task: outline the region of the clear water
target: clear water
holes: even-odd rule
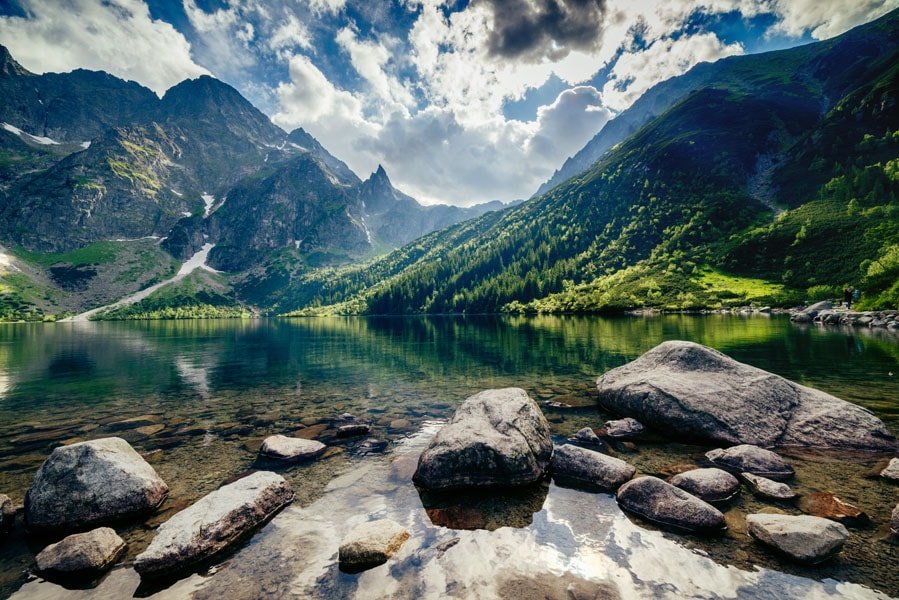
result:
[[[118,434],[147,456],[172,491],[159,516],[119,531],[129,544],[129,561],[150,542],[153,526],[227,480],[255,467],[260,439],[275,433],[295,433],[323,440],[334,448],[325,459],[283,470],[298,494],[295,503],[210,573],[195,574],[165,589],[142,587],[127,562],[90,590],[68,590],[26,575],[35,554],[46,541],[29,539],[19,528],[0,547],[0,595],[21,598],[166,596],[170,597],[401,597],[565,597],[571,585],[597,597],[864,597],[898,596],[897,547],[885,533],[890,511],[899,499],[899,487],[865,476],[878,461],[863,457],[791,458],[797,469],[796,491],[827,490],[866,509],[874,524],[855,529],[840,559],[815,568],[784,563],[745,536],[744,514],[772,508],[798,514],[794,506],[763,504],[747,493],[724,509],[732,526],[726,535],[711,539],[665,533],[624,517],[610,495],[586,493],[550,485],[525,495],[469,499],[457,506],[425,506],[409,480],[417,454],[438,425],[469,394],[488,387],[522,386],[538,401],[559,400],[579,408],[557,411],[545,409],[558,442],[583,426],[599,426],[606,417],[596,408],[591,394],[596,377],[668,339],[688,339],[712,346],[735,358],[868,407],[899,433],[899,337],[886,332],[796,327],[783,318],[712,315],[606,319],[596,317],[340,318],[3,325],[0,329],[0,491],[21,502],[35,470],[56,444]],[[393,562],[359,575],[341,574],[334,565],[340,535],[352,522],[384,513],[406,524],[413,536]],[[707,448],[667,441],[615,449],[642,472],[654,474],[672,464],[696,462]],[[367,454],[363,439],[337,440],[332,436],[344,411],[374,425],[372,437],[390,442],[385,453]],[[138,427],[123,428],[119,421],[142,416]],[[450,549],[440,545],[460,538]]]

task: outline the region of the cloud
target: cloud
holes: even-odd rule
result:
[[[486,43],[491,55],[507,58],[524,58],[535,61],[546,59],[553,61],[561,59],[573,49],[592,49],[600,45],[606,6],[605,0],[483,0],[482,4],[489,6],[492,16],[492,26]]]
[[[604,104],[600,94],[593,86],[578,86],[562,92],[553,103],[539,108],[537,119],[537,132],[530,142],[531,146],[536,149],[539,144],[542,148],[538,152],[546,161],[555,166],[559,165],[564,159],[580,150],[605,124],[612,117],[612,113]]]
[[[37,0],[23,0],[20,4],[26,17],[0,17],[0,38],[19,62],[33,72],[64,72],[79,68],[104,70],[124,79],[134,80],[161,94],[169,87],[187,78],[193,78],[210,72],[193,61],[189,42],[168,23],[151,18],[146,4],[138,0],[111,0],[101,3],[94,0],[68,0],[57,2],[41,2]]]
[[[796,37],[802,36],[807,30],[814,39],[827,39],[840,34],[858,25],[875,19],[899,7],[899,0],[772,0],[770,9],[781,18],[773,28],[774,32]]]
[[[388,36],[384,36],[384,41],[364,40],[359,40],[355,32],[348,26],[338,31],[335,38],[339,46],[348,53],[352,66],[356,71],[367,83],[372,93],[390,110],[394,109],[398,106],[404,109],[409,108],[415,105],[415,100],[411,92],[400,82],[396,76],[387,72],[388,67],[394,55],[387,46],[396,47],[399,43]]]
[[[290,51],[296,48],[312,49],[312,41],[309,32],[304,24],[300,22],[294,14],[287,14],[283,20],[275,27],[266,44],[268,49],[273,52],[282,60],[288,61],[292,55]]]

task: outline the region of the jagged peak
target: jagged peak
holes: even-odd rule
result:
[[[0,44],[0,75],[5,76],[12,76],[31,75],[33,74],[20,65],[12,56],[7,47]]]
[[[385,184],[388,186],[392,187],[392,185],[388,175],[386,171],[382,165],[379,163],[377,168],[368,179],[368,182],[375,182]]]

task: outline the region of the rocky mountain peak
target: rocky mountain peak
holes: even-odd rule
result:
[[[5,77],[16,76],[31,75],[31,73],[19,64],[12,56],[8,49],[4,46],[0,44],[0,75]]]

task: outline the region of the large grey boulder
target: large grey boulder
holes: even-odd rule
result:
[[[684,472],[673,476],[669,481],[673,485],[709,503],[729,501],[739,493],[740,483],[734,476],[727,472],[716,468],[701,468]]]
[[[517,388],[506,388],[482,391],[466,399],[459,407],[450,422],[440,430],[420,458],[413,480],[417,485],[433,490],[488,486],[514,486],[530,484],[540,480],[546,474],[553,448],[548,423],[537,405],[524,390]]]
[[[16,511],[12,501],[7,495],[0,494],[0,535],[10,531],[13,525]]]
[[[74,534],[44,548],[36,557],[36,566],[39,573],[47,577],[63,577],[82,578],[98,576],[108,570],[125,551],[126,545],[113,529],[106,527],[101,527],[85,533]]]
[[[32,530],[75,530],[126,519],[150,512],[167,498],[168,487],[151,466],[122,438],[112,437],[57,447],[38,470],[25,499],[25,519],[27,527]]]
[[[265,457],[288,461],[308,460],[321,455],[327,449],[326,445],[318,441],[299,438],[294,438],[281,435],[274,435],[265,439],[260,449],[260,454]]]
[[[741,477],[758,497],[779,500],[790,500],[796,498],[796,494],[787,484],[749,473],[741,473]]]
[[[134,568],[142,575],[154,576],[183,569],[205,560],[224,550],[263,523],[293,500],[293,492],[283,477],[272,472],[259,471],[213,491],[186,509],[176,514],[160,526],[154,538],[146,550],[135,558]]]
[[[632,362],[605,373],[597,382],[600,404],[608,410],[637,418],[644,424],[684,437],[699,438],[727,444],[752,444],[765,447],[788,446],[886,452],[895,451],[898,442],[883,423],[867,410],[820,391],[800,385],[766,371],[740,363],[711,348],[685,341],[667,341]]]
[[[409,532],[399,524],[389,519],[381,519],[361,524],[348,533],[340,545],[338,554],[340,569],[347,571],[358,571],[373,567],[384,563],[398,551],[410,536]]]
[[[616,499],[623,510],[665,527],[690,532],[706,532],[720,530],[726,528],[724,515],[708,503],[660,479],[650,476],[643,476],[631,480],[620,487],[616,495]]]
[[[715,465],[727,470],[737,473],[749,473],[776,480],[785,480],[794,476],[795,472],[792,466],[787,463],[775,452],[752,445],[745,444],[723,449],[714,449],[705,454],[706,458]]]
[[[566,444],[555,448],[552,458],[552,471],[554,477],[564,480],[570,480],[593,487],[605,490],[615,490],[621,485],[632,478],[636,471],[635,467],[622,460],[582,447]]]
[[[848,530],[841,524],[823,518],[805,515],[798,516],[778,514],[753,514],[747,516],[748,531],[751,536],[799,562],[814,564],[822,562],[838,553],[848,538]]]

